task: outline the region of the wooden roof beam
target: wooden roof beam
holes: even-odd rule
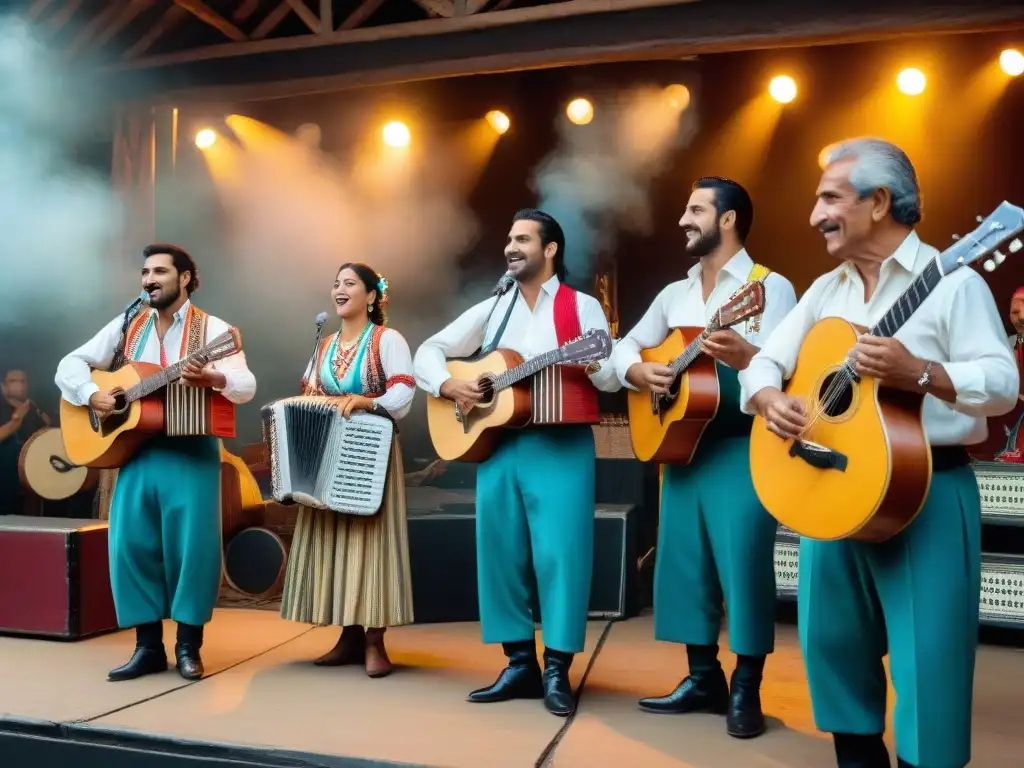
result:
[[[337,31],[345,31],[354,29],[358,27],[362,24],[380,8],[385,0],[364,0],[361,4],[346,17],[339,27]]]
[[[94,16],[84,25],[80,29],[63,51],[63,55],[70,59],[91,42],[103,27],[107,25],[121,9],[120,5],[111,3],[99,13]]]
[[[260,0],[243,0],[239,6],[232,15],[232,21],[237,24],[248,20],[259,8],[260,4]]]
[[[449,18],[455,17],[455,0],[414,0],[414,2],[434,17]]]
[[[300,18],[303,21],[313,34],[320,34],[321,28],[321,23],[315,14],[313,14],[303,0],[286,0],[288,5]]]
[[[232,23],[214,11],[201,0],[174,0],[175,4],[210,26],[219,31],[234,42],[244,42],[248,40],[248,36]]]
[[[333,4],[332,0],[320,0],[320,19],[321,33],[326,35],[334,31],[333,16]]]
[[[265,17],[251,34],[251,39],[257,41],[263,40],[276,28],[291,11],[291,9],[285,0],[281,0],[281,2]]]
[[[127,5],[120,6],[120,10],[116,18],[96,36],[91,47],[95,49],[103,46],[141,13],[152,5],[152,0],[131,0]]]
[[[144,53],[161,37],[180,23],[189,13],[177,4],[170,6],[159,20],[137,41],[122,54],[122,60],[130,60]]]

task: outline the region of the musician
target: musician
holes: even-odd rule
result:
[[[476,527],[480,613],[484,643],[501,643],[509,664],[493,685],[469,693],[469,701],[479,703],[543,697],[546,708],[554,715],[567,716],[576,709],[568,673],[574,654],[583,650],[591,582],[594,526],[595,452],[592,425],[598,421],[596,388],[614,392],[620,387],[609,364],[592,364],[585,370],[578,365],[561,370],[561,423],[506,431],[496,452],[480,465],[477,476]],[[504,252],[508,272],[514,279],[515,289],[475,305],[419,347],[414,361],[418,385],[427,392],[467,407],[482,400],[477,382],[453,379],[446,368],[446,358],[469,356],[479,349],[508,348],[528,359],[552,350],[592,328],[608,332],[608,323],[597,299],[565,286],[565,238],[559,222],[542,211],[527,208],[515,214]],[[545,647],[543,674],[537,661],[530,597],[534,574],[537,582]]]
[[[1009,341],[1016,360],[1019,372],[1024,376],[1024,287],[1020,287],[1014,293],[1011,299],[1009,318],[1015,332],[1009,336]],[[1019,395],[1020,400],[1024,400],[1024,390]]]
[[[336,646],[314,662],[324,667],[362,663],[371,679],[386,676],[393,670],[383,641],[386,628],[413,623],[413,610],[402,456],[397,434],[393,442],[383,503],[378,514],[362,517],[300,506],[286,573],[281,612],[284,618],[309,624],[342,626]],[[387,281],[366,264],[346,263],[339,268],[330,295],[342,324],[340,330],[321,342],[302,379],[302,394],[345,397],[343,412],[346,416],[356,411],[385,414],[399,420],[408,413],[416,390],[410,350],[402,334],[386,326],[385,309],[389,298]]]
[[[2,395],[0,399],[0,514],[20,514],[24,505],[24,497],[21,486],[18,467],[21,450],[27,440],[37,431],[51,424],[50,417],[29,399],[28,381],[27,374],[21,370],[13,369],[6,372],[0,388]]]
[[[175,656],[180,676],[191,681],[202,677],[204,670],[200,654],[204,625],[210,621],[221,581],[220,439],[206,436],[151,437],[120,469],[111,501],[109,538],[111,583],[119,627],[136,627],[137,647],[130,661],[108,673],[111,681],[129,680],[168,669],[160,622],[167,617],[177,622]],[[99,390],[90,375],[90,368],[119,368],[118,361],[143,362],[171,366],[230,328],[223,321],[199,309],[190,299],[201,284],[194,258],[182,248],[168,244],[154,244],[144,248],[141,281],[150,308],[135,315],[122,334],[125,318],[119,316],[60,362],[55,379],[64,399],[76,406],[88,405],[99,414],[110,413],[116,402],[111,394]],[[193,362],[183,368],[182,381],[197,387],[211,388],[235,404],[251,401],[257,384],[241,351],[205,367]]]
[[[882,658],[888,652],[896,698],[894,724],[899,765],[923,768],[960,768],[970,761],[971,707],[980,593],[980,498],[964,446],[986,438],[986,417],[1007,413],[1018,400],[1019,378],[993,298],[983,279],[971,269],[959,269],[944,279],[892,339],[862,335],[849,357],[857,373],[877,379],[882,386],[924,394],[922,419],[932,450],[933,475],[927,500],[912,525],[886,542],[801,540],[799,572],[799,630],[817,727],[833,734],[838,766],[874,767],[890,765],[884,738],[887,687]],[[795,439],[808,424],[806,405],[780,391],[784,380],[791,376],[805,335],[819,319],[835,316],[872,328],[938,253],[913,230],[921,218],[921,200],[915,169],[902,149],[879,139],[854,139],[829,148],[810,223],[823,234],[828,252],[843,263],[815,281],[740,377],[745,407],[762,415],[769,430],[783,439]]]
[[[749,456],[750,417],[740,412],[738,375],[797,300],[789,280],[773,272],[764,276],[765,312],[733,328],[712,332],[702,345],[703,351],[716,360],[721,396],[719,411],[705,432],[691,464],[664,466],[654,591],[656,639],[686,644],[689,673],[669,695],[640,699],[641,709],[660,713],[713,712],[727,714],[727,733],[737,737],[755,737],[765,730],[759,691],[766,656],[774,650],[775,592],[774,547],[777,523],[759,503],[750,477]],[[744,245],[753,221],[753,204],[746,190],[735,181],[708,176],[695,182],[680,224],[687,239],[686,255],[696,261],[684,279],[663,288],[639,323],[616,346],[611,360],[623,384],[629,388],[665,393],[675,378],[667,366],[641,360],[640,350],[658,347],[675,327],[705,327],[724,303],[749,281],[768,271],[754,265]],[[738,660],[729,684],[717,656],[723,598],[729,619],[729,643]]]

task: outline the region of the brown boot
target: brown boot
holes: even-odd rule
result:
[[[389,675],[393,669],[384,644],[384,634],[387,628],[368,628],[365,634],[366,638],[365,651],[365,669],[368,676],[372,678],[379,678]]]
[[[314,661],[315,666],[340,666],[361,663],[365,660],[364,651],[366,641],[363,627],[353,625],[344,627],[336,644],[329,652]]]

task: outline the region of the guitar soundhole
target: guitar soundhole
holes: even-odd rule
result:
[[[114,400],[114,406],[112,412],[114,414],[123,414],[128,410],[129,406],[126,396],[124,392],[113,392]]]
[[[847,377],[840,372],[836,372],[826,376],[822,383],[818,393],[818,400],[822,413],[828,418],[837,418],[848,412],[852,406],[854,393],[853,384]]]
[[[495,396],[495,382],[492,376],[483,376],[477,381],[482,393],[482,399],[478,407],[486,407],[492,404]]]

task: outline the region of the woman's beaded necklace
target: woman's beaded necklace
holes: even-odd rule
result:
[[[348,343],[342,342],[340,335],[340,329],[335,360],[335,366],[336,376],[339,381],[343,379],[352,363],[358,351],[361,347],[364,339],[370,331],[372,324],[367,323],[360,335],[354,340]]]

